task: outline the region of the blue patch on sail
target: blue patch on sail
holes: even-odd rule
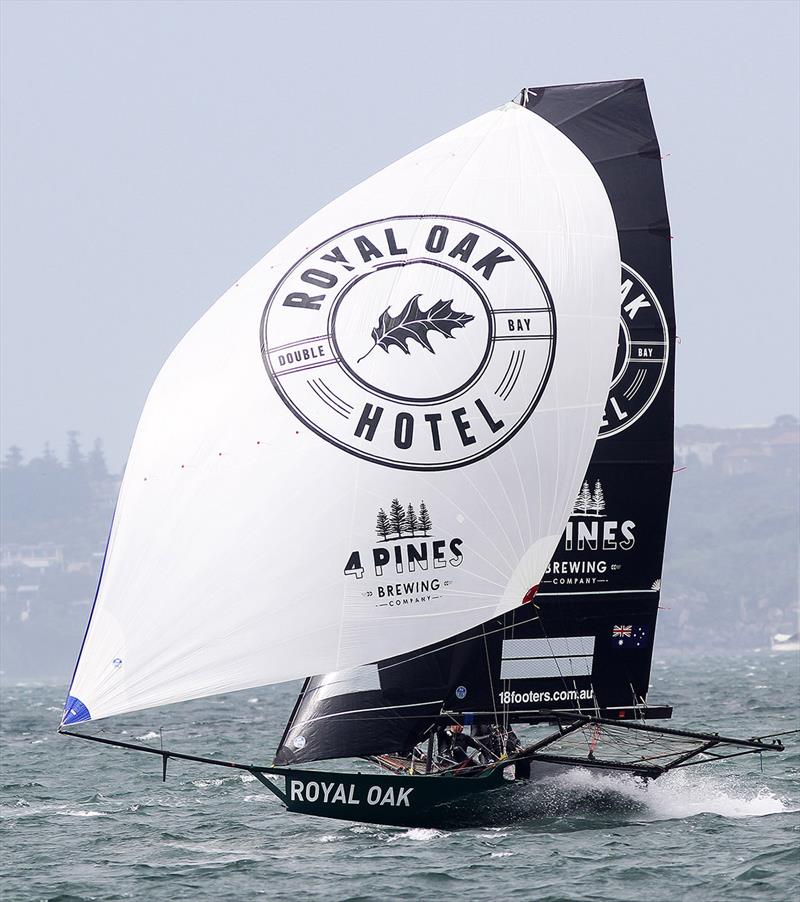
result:
[[[66,702],[64,716],[62,720],[62,724],[69,725],[90,720],[91,716],[87,707],[77,698],[73,696],[69,696]]]

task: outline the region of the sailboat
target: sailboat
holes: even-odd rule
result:
[[[642,80],[523,89],[518,98],[428,143],[347,192],[301,225],[225,293],[176,347],[151,390],[131,449],[96,596],[59,728],[64,734],[161,756],[164,778],[170,758],[238,768],[252,774],[292,812],[388,824],[429,825],[478,800],[577,766],[650,781],[675,768],[737,755],[784,749],[777,735],[739,739],[650,725],[673,710],[647,701],[673,462],[674,319],[669,230],[659,149]],[[127,742],[107,735],[107,717],[299,678],[306,679],[271,765],[256,765]],[[360,758],[351,772],[319,770],[318,761]],[[514,730],[545,730],[526,742]],[[103,720],[100,733],[80,726]]]

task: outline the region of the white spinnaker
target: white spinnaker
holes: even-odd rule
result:
[[[519,605],[529,588],[539,583],[567,521],[602,419],[617,341],[620,261],[614,217],[602,184],[591,164],[565,136],[536,115],[513,104],[483,115],[417,150],[338,198],[294,231],[223,295],[187,334],[164,365],[149,394],[134,440],[119,497],[99,590],[70,691],[65,724],[361,665],[438,641]],[[477,292],[489,292],[486,320],[494,328],[493,362],[520,337],[509,310],[543,310],[542,287],[517,264],[523,255],[532,260],[551,296],[558,330],[551,370],[532,415],[524,417],[533,387],[505,402],[505,422],[525,421],[496,448],[490,420],[457,413],[458,391],[442,407],[445,451],[424,446],[421,438],[391,466],[360,457],[310,429],[321,410],[346,442],[357,425],[338,410],[332,377],[320,387],[315,371],[276,379],[276,384],[305,392],[312,387],[328,408],[295,394],[304,422],[270,382],[260,345],[265,304],[298,261],[339,233],[392,217],[395,251],[403,239],[410,254],[426,238],[435,249],[447,226],[431,237],[427,229],[440,215],[462,243],[460,258],[447,246],[436,254],[464,270],[460,276],[426,260],[374,279],[375,292],[353,289],[346,328],[369,337],[378,309],[398,315],[419,278],[426,308],[435,293],[468,288],[453,309],[472,310],[472,321],[450,337],[432,334],[435,354],[413,340],[404,349],[376,347],[360,366],[376,384],[407,367],[409,385],[424,378],[449,388],[468,370],[485,332]],[[417,508],[423,499],[433,521],[427,535],[383,540],[376,533],[376,512],[396,498]],[[515,262],[499,265],[490,280],[468,255],[467,220],[492,229]],[[269,347],[305,347],[297,336],[313,316],[283,320],[288,309],[277,292]],[[425,547],[427,568],[394,558],[376,574],[374,548],[403,549],[410,543]],[[522,357],[511,354],[503,384],[479,380],[470,390],[500,406]],[[384,455],[405,442],[400,426],[375,437]],[[544,366],[546,340],[525,343],[533,369]],[[464,456],[465,464],[448,469],[427,468],[443,454],[446,462]],[[365,573],[343,572],[357,549]],[[482,254],[492,243],[491,234],[478,226]],[[342,401],[359,413],[357,387]],[[323,372],[341,375],[343,364],[332,364]],[[459,433],[458,420],[469,420],[471,432]],[[399,409],[386,399],[386,420]],[[466,461],[475,446],[487,454]]]

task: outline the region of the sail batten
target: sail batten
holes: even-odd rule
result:
[[[149,394],[127,465],[95,607],[74,675],[64,723],[74,723],[304,676],[356,668],[446,639],[517,606],[543,575],[561,534],[599,427],[614,363],[620,255],[614,216],[603,183],[581,149],[540,116],[511,103],[444,135],[357,186],[301,225],[233,286],[194,326],[168,359]],[[356,694],[377,691],[364,670]],[[438,693],[407,702],[424,708]],[[314,694],[326,704],[343,696]]]

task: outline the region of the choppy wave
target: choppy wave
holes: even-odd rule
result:
[[[622,775],[599,775],[585,769],[574,769],[555,780],[551,788],[552,795],[574,809],[576,804],[592,810],[602,811],[611,808],[635,810],[656,819],[687,818],[702,814],[713,814],[727,818],[759,817],[793,810],[788,802],[770,789],[761,779],[752,775],[723,775],[714,772],[711,765],[701,765],[692,770],[673,771],[656,780],[647,783]]]
[[[412,828],[399,833],[393,833],[389,838],[390,842],[405,840],[409,840],[417,842],[428,842],[448,836],[447,832],[431,828]]]
[[[3,781],[0,785],[0,811],[7,827],[2,864],[4,899],[140,899],[157,901],[232,902],[258,897],[316,902],[340,899],[416,901],[433,897],[535,899],[539,902],[634,902],[672,898],[704,902],[782,902],[793,897],[800,788],[800,745],[790,737],[786,755],[765,757],[763,774],[756,757],[678,770],[645,785],[634,779],[575,768],[546,783],[515,786],[491,795],[475,806],[476,824],[404,829],[291,815],[249,774],[173,760],[163,784],[159,757],[110,749],[55,736],[63,687],[29,686],[3,698]],[[685,699],[675,715],[677,724],[703,724],[735,735],[792,729],[797,723],[797,670],[768,655],[750,660],[681,661],[657,664],[654,681],[662,700]],[[140,742],[159,740],[163,726],[165,746],[263,764],[274,748],[294,699],[292,686],[246,693],[186,706],[179,720],[172,711],[148,712],[119,724]],[[729,691],[739,671],[759,674],[748,682],[746,702]],[[704,703],[692,703],[698,684],[703,684]]]
[[[728,818],[760,817],[795,810],[788,801],[775,793],[758,777],[752,774],[731,776],[716,774],[710,769],[704,772],[701,765],[694,771],[679,771],[668,774],[648,786],[647,797],[648,808],[659,818],[686,818],[701,814],[713,814]]]

